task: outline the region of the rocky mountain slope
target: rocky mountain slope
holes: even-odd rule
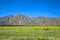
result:
[[[11,16],[0,17],[0,25],[60,25],[60,18],[56,18],[48,17],[41,17],[31,18],[27,16],[21,15],[15,15],[17,16],[9,15]]]

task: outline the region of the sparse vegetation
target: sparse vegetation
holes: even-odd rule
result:
[[[35,18],[31,17],[31,18],[25,15],[17,15],[13,16],[15,15],[11,16],[12,15],[8,16],[5,16],[0,18],[0,25],[60,25],[60,18],[48,17],[43,17],[41,16],[37,17],[33,17]]]
[[[57,40],[59,37],[60,39],[60,27],[58,26],[15,26],[17,27],[13,26],[9,27],[11,26],[0,26],[0,40],[48,40],[52,38],[53,40],[56,39]],[[48,29],[48,30],[47,31],[47,29]],[[54,39],[53,39],[53,38],[54,38]]]

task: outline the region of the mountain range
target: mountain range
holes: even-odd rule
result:
[[[30,17],[23,15],[18,15],[12,16],[14,15],[10,15],[8,16],[0,17],[0,25],[60,25],[60,18],[48,17],[44,17],[42,16],[30,18]]]

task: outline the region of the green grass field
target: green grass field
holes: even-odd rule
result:
[[[60,26],[0,26],[0,40],[56,40],[60,40],[59,37],[60,39]],[[51,38],[52,38],[53,39],[51,39]]]

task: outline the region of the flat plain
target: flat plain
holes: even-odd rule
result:
[[[60,40],[60,26],[0,26],[0,40]]]

